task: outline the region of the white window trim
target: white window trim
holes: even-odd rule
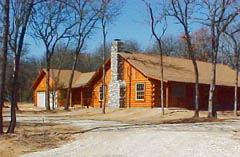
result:
[[[145,101],[145,83],[136,83],[135,88],[135,100],[138,101]],[[143,84],[144,86],[144,91],[143,89],[144,94],[144,98],[142,99],[138,99],[137,96],[137,85],[140,85],[138,84]]]

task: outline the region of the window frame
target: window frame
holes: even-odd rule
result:
[[[135,100],[138,101],[145,101],[145,83],[136,83],[135,88]],[[143,99],[138,99],[138,92],[143,92]],[[143,85],[143,90],[139,91],[137,91],[137,86],[139,85]]]
[[[99,102],[103,101],[103,85],[100,85],[98,88],[98,100]],[[101,92],[100,88],[102,88],[102,92]],[[102,100],[101,98],[100,94],[101,95],[102,94]]]

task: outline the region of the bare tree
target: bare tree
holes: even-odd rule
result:
[[[231,41],[231,43],[234,55],[234,66],[236,75],[235,76],[235,80],[234,97],[234,114],[237,116],[238,97],[238,88],[239,72],[239,63],[240,47],[240,37],[239,39],[240,31],[240,25],[236,25],[238,26],[233,26],[228,29],[224,32]]]
[[[194,11],[194,6],[196,5],[195,0],[170,0],[169,8],[168,6],[167,9],[168,15],[174,17],[182,26],[184,30],[184,33],[183,38],[187,46],[187,52],[192,61],[195,73],[195,112],[194,117],[199,117],[199,100],[198,102],[199,96],[199,75],[198,68],[192,43],[191,38],[189,26],[191,22],[190,19],[192,18]]]
[[[63,88],[64,84],[61,83],[59,77],[60,79],[60,75],[62,68],[61,70],[61,66],[60,68],[55,70],[57,70],[57,74],[56,76],[53,69],[52,71],[52,75],[51,73],[52,79],[52,87],[50,89],[51,98],[50,101],[52,101],[52,109],[55,110],[55,108],[58,102],[57,103],[58,98],[57,100],[58,94],[57,96],[58,90],[59,90]]]
[[[167,56],[174,56],[181,57],[185,57],[185,54],[182,47],[184,47],[181,45],[183,45],[181,41],[176,37],[171,35],[167,35],[162,38],[162,44],[163,54]],[[158,53],[158,45],[157,43],[153,43],[155,44],[151,45],[144,50],[145,53],[148,53],[153,54]]]
[[[227,0],[201,0],[199,5],[202,6],[200,10],[202,14],[199,18],[195,18],[195,20],[208,27],[209,27],[211,35],[211,62],[212,66],[211,73],[211,77],[209,93],[208,110],[208,117],[211,118],[216,117],[216,113],[215,109],[213,105],[213,99],[216,83],[216,65],[218,56],[219,46],[219,42],[220,38],[223,33],[238,15],[239,15],[240,9],[239,1]]]
[[[135,40],[131,40],[130,39],[122,41],[124,42],[124,49],[125,51],[134,52],[140,52],[144,51],[141,49],[141,45]]]
[[[9,33],[9,40],[10,38],[9,44],[12,52],[13,58],[13,76],[11,86],[11,120],[10,125],[7,132],[9,133],[13,133],[16,125],[16,109],[17,105],[18,85],[19,74],[21,57],[24,43],[24,40],[27,28],[32,11],[33,6],[34,4],[34,0],[27,0],[25,1],[14,1],[16,2],[11,1],[11,5],[10,6],[12,11],[11,14],[11,29]]]
[[[63,1],[63,2],[72,8],[72,12],[74,13],[74,19],[76,24],[74,36],[75,36],[76,44],[75,43],[76,46],[74,52],[74,61],[72,67],[72,71],[69,79],[66,100],[64,106],[64,110],[68,110],[72,85],[73,80],[74,76],[74,71],[76,68],[80,52],[81,52],[85,43],[85,42],[94,28],[98,20],[99,20],[98,15],[101,9],[101,2],[97,1],[87,0],[73,0],[71,1]]]
[[[160,65],[161,71],[160,69],[161,79],[161,101],[162,115],[164,115],[164,84],[163,82],[164,78],[163,74],[164,76],[163,69],[164,71],[163,64],[163,54],[162,43],[162,39],[167,29],[167,25],[165,19],[166,18],[165,13],[161,13],[160,17],[156,18],[154,15],[153,10],[151,4],[146,1],[147,0],[142,0],[145,4],[147,8],[147,12],[149,13],[150,17],[150,22],[151,30],[152,34],[156,40],[158,45],[158,49],[160,54]],[[158,24],[161,24],[163,25],[162,27],[162,31],[160,35],[157,34],[156,29],[158,28],[156,28]],[[165,24],[162,24],[163,22],[164,20],[165,22]]]
[[[121,8],[120,1],[108,0],[102,0],[102,8],[99,14],[99,15],[101,26],[103,38],[103,49],[102,58],[103,64],[102,62],[103,72],[103,77],[102,84],[103,92],[102,109],[103,114],[105,114],[105,102],[106,94],[105,77],[105,62],[107,50],[106,38],[107,36],[107,28],[106,28],[108,23],[112,22],[113,18],[117,16],[119,14],[120,6]]]
[[[103,78],[102,82],[103,94],[102,107],[102,111],[104,115],[106,113],[105,108],[105,97],[106,99],[105,95],[106,95],[105,89],[106,91],[105,86],[106,88],[105,83],[105,63],[106,47],[106,39],[107,35],[106,28],[107,21],[105,15],[107,9],[108,1],[106,1],[102,0],[103,6],[103,8],[100,16],[102,29],[103,41],[103,55],[102,53],[103,59],[103,66],[102,64],[103,70]]]
[[[54,73],[54,70],[52,70],[52,75],[51,73],[53,81],[51,89],[51,93],[52,99],[51,98],[52,104],[52,108],[54,111],[55,107],[55,102],[56,104],[58,103],[54,101],[56,101],[59,99],[55,99],[59,96],[57,94],[59,90],[63,88],[64,84],[61,82],[60,81],[60,75],[62,68],[66,53],[67,50],[70,42],[70,37],[68,41],[66,44],[62,43],[57,46],[58,57],[56,57],[54,61],[56,61],[57,63],[57,67],[56,71],[57,69],[57,74]],[[56,60],[57,58],[57,61]]]
[[[34,37],[41,39],[44,44],[45,48],[45,56],[46,62],[45,60],[46,68],[46,89],[45,104],[46,110],[50,110],[50,105],[49,101],[50,96],[49,89],[49,80],[50,70],[51,64],[50,66],[51,59],[55,51],[55,48],[59,41],[62,40],[72,37],[72,33],[71,29],[75,26],[74,20],[71,20],[70,16],[71,18],[70,8],[64,3],[57,1],[47,1],[43,2],[34,9],[34,16],[32,16],[32,29],[34,33]]]
[[[3,41],[2,46],[2,58],[3,56],[1,63],[2,61],[1,68],[1,83],[0,100],[0,134],[3,134],[3,124],[2,109],[4,105],[4,100],[5,96],[4,95],[5,89],[6,71],[7,58],[8,48],[8,42],[9,24],[9,0],[5,0],[4,3],[3,8],[4,14],[3,29],[3,33],[2,37]]]

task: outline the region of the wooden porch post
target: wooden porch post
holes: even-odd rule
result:
[[[72,90],[70,93],[70,106],[72,107],[73,106],[72,101]]]
[[[130,73],[128,77],[129,77],[129,105],[128,103],[130,109],[131,107],[131,95],[132,81],[132,68],[130,65],[129,69],[129,73]]]
[[[169,88],[167,84],[166,86],[166,108],[170,107],[169,106]]]
[[[81,104],[83,107],[83,91],[81,89]]]

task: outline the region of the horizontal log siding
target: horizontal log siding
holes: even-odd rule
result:
[[[123,74],[124,72],[123,79],[126,84],[126,100],[125,107],[151,107],[152,101],[152,86],[150,81],[136,69],[132,66],[126,61],[124,59],[123,64]],[[145,87],[144,97],[144,101],[140,101],[136,100],[136,84],[138,83],[144,83]]]
[[[124,108],[125,107],[151,107],[151,101],[152,101],[151,97],[152,95],[151,94],[152,86],[150,81],[137,70],[128,63],[127,61],[123,60],[123,80],[125,81],[126,85],[125,104]],[[99,107],[101,106],[101,102],[98,99],[98,89],[102,84],[102,74],[99,74],[99,76],[93,85],[92,97],[91,106],[95,107]],[[135,98],[136,95],[135,94],[136,84],[138,83],[144,83],[145,85],[145,92],[144,101],[137,101]],[[110,69],[107,69],[106,72],[106,105],[107,107],[108,99],[108,87],[111,77],[110,72],[111,74]]]
[[[99,74],[101,77],[98,77],[96,81],[93,85],[92,95],[91,102],[91,106],[94,107],[101,107],[101,100],[100,102],[98,97],[99,93],[98,90],[101,85],[102,85],[102,74]],[[108,96],[108,87],[110,80],[110,76],[111,78],[110,73],[111,73],[109,68],[107,71],[106,69],[106,76],[105,74],[106,79],[105,80],[105,84],[106,88],[105,89],[106,93],[105,98],[106,106],[107,108]]]
[[[151,80],[152,86],[152,107],[161,107],[161,82],[158,80]],[[167,90],[166,91],[166,86],[168,86],[168,84],[164,82],[164,107],[165,107],[169,106],[167,104],[167,100],[166,96],[168,96],[168,101],[169,99],[169,94],[170,93],[166,94]]]

